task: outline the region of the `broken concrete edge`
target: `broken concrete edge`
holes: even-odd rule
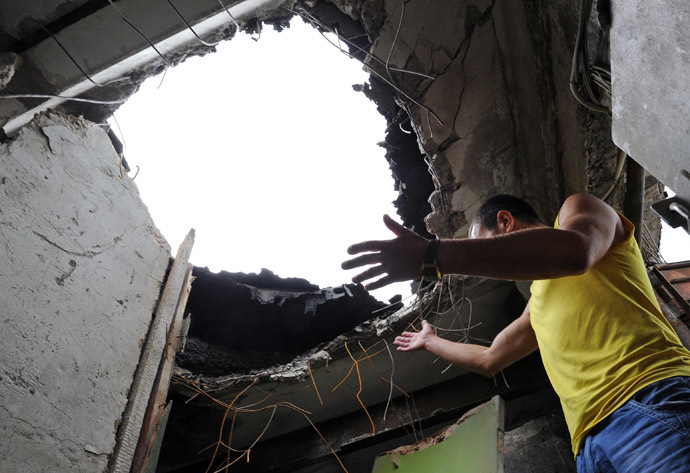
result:
[[[191,397],[197,393],[189,388],[190,384],[204,391],[216,391],[233,387],[237,389],[254,382],[273,382],[295,384],[308,380],[312,373],[334,361],[350,358],[345,348],[347,343],[362,344],[371,348],[381,342],[391,338],[427,317],[435,310],[439,298],[448,297],[448,286],[436,284],[419,293],[417,297],[410,305],[365,321],[353,329],[296,356],[290,362],[254,370],[248,373],[211,376],[195,373],[190,370],[175,366],[173,377],[175,391]],[[450,282],[452,290],[457,291],[460,284],[464,284],[464,291],[482,284],[483,278],[456,276]]]
[[[189,58],[196,57],[201,57],[216,51],[216,47],[207,44],[216,44],[233,39],[240,32],[250,35],[256,35],[255,40],[260,40],[262,30],[264,26],[271,26],[275,30],[280,32],[289,27],[292,19],[301,16],[296,14],[294,8],[299,2],[295,0],[285,0],[274,6],[268,7],[264,6],[253,12],[252,16],[244,18],[240,17],[233,18],[229,24],[201,37],[207,45],[195,39],[190,42],[165,53],[165,59],[159,57],[129,74],[129,80],[112,84],[105,87],[96,87],[83,94],[83,97],[96,100],[117,101],[124,102],[137,92],[144,81],[180,64]],[[93,104],[81,102],[66,102],[58,107],[72,114],[79,116],[84,116],[91,120],[98,122],[106,120],[118,109],[121,104]],[[341,12],[343,18],[357,16],[363,25],[369,23],[362,20],[362,12],[348,12],[344,11],[345,6],[337,5]],[[366,31],[370,36],[375,31]]]
[[[3,145],[10,146],[16,141],[20,142],[25,135],[31,133],[31,130],[36,129],[40,130],[42,134],[46,138],[48,149],[52,150],[50,139],[44,131],[45,127],[60,125],[82,136],[87,129],[95,127],[103,129],[102,125],[94,122],[82,116],[78,116],[59,109],[49,109],[36,114],[31,121],[19,129],[18,132],[10,136],[6,136],[2,143]],[[125,179],[137,194],[139,193],[138,187],[134,182],[127,174],[122,166],[122,162],[118,160],[112,161],[114,171],[112,175],[118,175],[120,178]],[[171,248],[158,228],[155,228],[152,234],[161,246],[167,249],[168,253],[171,254]],[[113,147],[115,156],[118,156],[116,151]],[[108,132],[104,128],[104,133]]]
[[[17,69],[21,67],[22,61],[20,56],[12,52],[7,52],[0,54],[0,90],[4,89],[12,79]]]
[[[48,100],[41,105],[25,107],[24,112],[6,120],[7,124],[5,130],[9,136],[27,122],[32,115],[49,107],[54,107],[77,116],[83,116],[95,122],[101,122],[110,117],[117,108],[136,92],[144,81],[163,72],[170,66],[175,67],[190,57],[203,56],[216,50],[213,45],[232,38],[239,30],[251,34],[261,31],[261,24],[270,24],[279,31],[286,27],[292,15],[286,8],[295,0],[281,0],[276,5],[260,4],[247,16],[247,12],[241,12],[231,19],[225,6],[216,5],[217,11],[210,17],[227,17],[225,23],[209,27],[208,31],[202,31],[197,39],[185,29],[166,37],[154,38],[153,42],[165,57],[157,56],[155,48],[147,46],[138,51],[133,50],[128,58],[112,64],[104,69],[90,71],[92,76],[75,78],[65,84],[50,84],[49,79],[39,78],[40,91],[35,84],[33,93],[57,94],[66,96],[117,102],[112,104],[96,104],[71,101],[56,97]],[[19,94],[24,93],[24,89],[9,83],[8,90]],[[106,86],[94,87],[93,82],[106,82]],[[201,19],[201,24],[214,18],[207,17]],[[110,5],[105,4],[104,9],[111,9]],[[35,103],[35,99],[30,99],[29,103]]]
[[[190,383],[205,391],[214,391],[231,387],[246,385],[257,382],[275,382],[295,384],[309,379],[310,372],[326,366],[333,361],[350,357],[344,348],[346,343],[355,342],[371,345],[391,335],[401,328],[406,327],[418,317],[421,305],[428,299],[424,298],[389,315],[374,318],[359,325],[352,330],[297,356],[288,363],[254,371],[246,374],[230,374],[226,376],[212,377],[195,374],[188,370],[176,366],[174,371],[173,382],[176,391],[190,396],[197,394],[188,387]]]

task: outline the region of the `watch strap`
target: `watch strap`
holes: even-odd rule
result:
[[[436,282],[441,280],[442,276],[436,260],[436,256],[438,245],[440,240],[436,238],[429,240],[426,246],[420,272],[421,277],[427,281]]]

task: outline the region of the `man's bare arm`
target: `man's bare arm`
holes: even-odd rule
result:
[[[522,230],[487,238],[442,240],[438,247],[436,259],[442,274],[462,274],[513,280],[547,279],[585,273],[613,245],[625,238],[625,232],[618,214],[602,201],[586,194],[577,194],[568,198],[561,208],[559,230],[545,226]],[[397,236],[394,240],[361,242],[347,249],[350,254],[364,254],[343,263],[343,269],[349,269],[365,265],[374,265],[351,279],[357,283],[384,276],[364,286],[368,289],[375,289],[393,282],[418,278],[425,245],[427,240],[393,221],[388,217],[383,220]]]
[[[434,334],[431,325],[424,321],[422,331],[416,333],[412,332],[405,332],[396,338],[395,343],[400,351],[409,351],[424,349],[448,362],[460,367],[489,377],[493,376],[501,370],[535,351],[537,347],[536,337],[530,323],[529,303],[522,315],[499,333],[489,347],[477,345],[452,342],[439,337]]]

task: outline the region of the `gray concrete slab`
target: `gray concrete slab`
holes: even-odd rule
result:
[[[77,119],[44,115],[22,130],[16,139],[0,147],[0,320],[3,325],[0,358],[0,471],[72,472],[102,472],[114,447],[115,437],[169,259],[169,247],[153,223],[132,181],[121,177],[118,159],[106,134],[99,127]]]
[[[613,24],[611,32],[611,63],[613,94],[613,119],[612,132],[614,142],[656,177],[679,194],[690,196],[690,3],[684,0],[676,0],[649,2],[641,0],[624,1],[614,0],[612,4],[613,12]]]

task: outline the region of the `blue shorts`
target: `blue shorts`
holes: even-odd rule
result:
[[[577,473],[690,473],[690,377],[673,377],[655,383],[639,391],[629,400],[593,429],[586,437],[583,445],[577,456]]]

